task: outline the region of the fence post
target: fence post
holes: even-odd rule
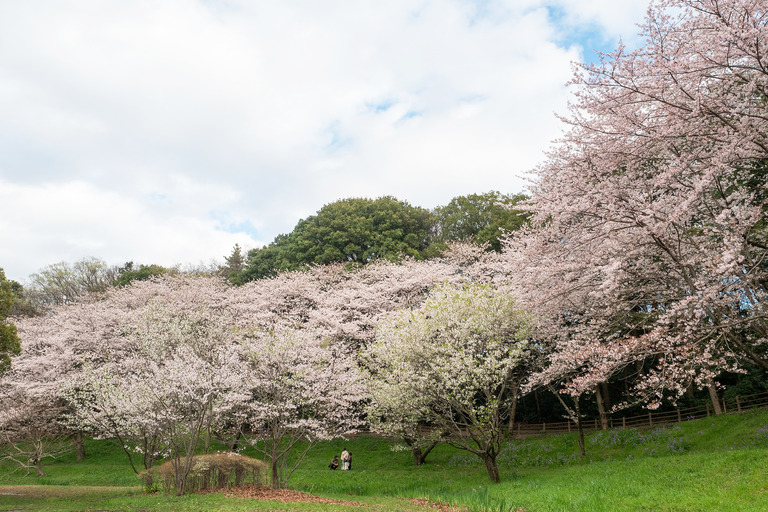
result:
[[[571,421],[569,420],[568,419],[567,424],[568,432],[572,431],[571,430]]]
[[[594,427],[596,431],[598,428],[598,421],[596,417],[594,421]]]
[[[741,408],[740,401],[739,397],[737,395],[736,400],[737,412],[741,413]]]
[[[725,398],[723,398],[722,403],[723,409],[723,413],[726,413],[727,411],[726,406],[726,402]]]
[[[521,433],[521,425],[518,421],[517,427],[518,431],[518,437]]]
[[[546,422],[542,423],[542,431],[546,431],[546,423],[544,423]]]
[[[710,416],[710,406],[708,402],[706,405],[707,418],[708,417]]]
[[[626,429],[626,417],[622,417],[622,428]]]
[[[681,413],[679,409],[677,409],[677,415],[678,423],[680,423],[682,422]]]
[[[648,413],[649,421],[649,425],[650,425],[654,424],[652,422],[652,413],[650,412]]]

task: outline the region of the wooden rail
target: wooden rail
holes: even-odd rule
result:
[[[608,420],[609,428],[625,428],[677,423],[707,417],[714,414],[711,404],[707,403],[704,407],[696,407],[660,412],[650,411],[644,414],[630,417],[622,416],[610,416]],[[531,435],[547,433],[564,433],[578,430],[573,420],[563,422],[552,422],[531,424],[527,423],[516,423],[514,427],[514,434],[522,437]],[[768,392],[756,394],[720,401],[722,413],[739,413],[749,410],[762,407],[768,407]],[[599,419],[595,418],[582,419],[583,430],[599,430],[601,427]]]

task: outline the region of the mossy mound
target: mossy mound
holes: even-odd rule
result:
[[[202,492],[248,485],[258,486],[266,484],[266,478],[269,473],[267,464],[259,460],[239,454],[226,452],[216,452],[218,453],[198,455],[193,457],[184,487],[185,492]],[[160,465],[143,472],[139,475],[148,491],[163,489],[167,492],[176,491],[176,475],[173,461],[168,461]]]

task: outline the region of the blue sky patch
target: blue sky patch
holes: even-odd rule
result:
[[[259,232],[251,222],[250,219],[235,223],[230,221],[231,213],[228,211],[209,211],[209,217],[214,220],[215,220],[217,224],[216,228],[217,230],[235,234],[238,233],[244,233],[249,235],[255,240],[259,240]]]
[[[554,41],[562,47],[578,46],[582,48],[582,60],[587,63],[599,63],[599,57],[596,51],[608,52],[614,50],[618,44],[618,40],[608,37],[602,29],[594,23],[582,24],[575,23],[573,19],[569,17],[562,7],[549,5],[546,7],[550,21],[557,27],[558,38]]]
[[[385,100],[378,102],[372,102],[367,104],[367,108],[372,111],[376,113],[382,113],[388,111],[392,107],[398,103],[393,100]]]

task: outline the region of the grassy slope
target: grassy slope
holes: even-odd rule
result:
[[[342,507],[346,510],[414,510],[418,507],[397,498],[422,497],[461,503],[473,510],[508,510],[512,506],[532,511],[751,511],[768,510],[768,411],[684,423],[674,427],[594,433],[587,438],[588,460],[579,460],[574,435],[511,442],[500,458],[502,483],[490,486],[483,465],[473,457],[447,446],[438,447],[429,457],[427,466],[413,467],[409,451],[393,451],[389,442],[367,437],[318,445],[289,481],[292,488],[324,496],[363,503],[365,507]],[[0,486],[34,485],[35,498],[0,495],[0,510],[298,510],[340,510],[338,505],[260,503],[215,495],[175,497],[161,494],[145,495],[136,486],[136,479],[117,444],[108,441],[90,442],[86,445],[90,456],[86,462],[75,463],[72,456],[46,464],[47,477],[23,477],[17,473],[8,476],[8,468],[0,466]],[[353,472],[328,471],[326,464],[345,446],[353,453]],[[1,487],[0,493],[28,491],[20,487]]]

